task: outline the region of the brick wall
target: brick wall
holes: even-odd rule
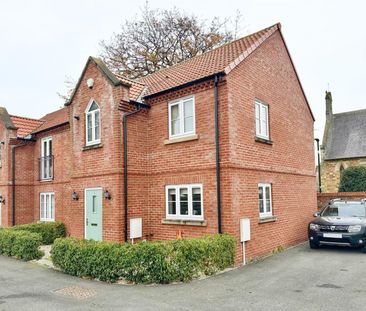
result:
[[[247,243],[248,258],[268,253],[278,246],[288,246],[306,240],[306,227],[316,208],[316,182],[313,143],[313,120],[280,34],[276,32],[257,50],[227,76],[229,107],[229,134],[230,148],[228,165],[223,167],[223,174],[225,178],[223,193],[231,193],[228,204],[222,208],[227,210],[224,229],[239,238],[239,218],[249,217],[251,221],[252,240]],[[272,145],[255,141],[255,99],[259,99],[269,105],[269,128]],[[268,223],[259,223],[258,190],[258,183],[272,183],[272,192],[273,214],[278,217],[276,221]]]
[[[345,200],[358,200],[365,199],[366,197],[366,192],[336,192],[334,193],[317,193],[317,199],[318,209],[320,209],[326,206],[330,200],[338,198]]]

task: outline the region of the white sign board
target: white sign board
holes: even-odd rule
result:
[[[250,219],[248,218],[243,218],[245,219],[240,219],[240,234],[241,242],[249,241],[251,239],[250,234]]]
[[[130,219],[130,239],[142,238],[142,218],[132,218],[134,219]]]

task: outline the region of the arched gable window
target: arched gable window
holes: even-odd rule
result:
[[[100,110],[99,106],[96,102],[95,100],[91,100],[85,112],[86,116],[86,145],[90,145],[99,144],[100,142]]]

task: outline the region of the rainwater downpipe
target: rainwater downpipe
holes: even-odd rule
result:
[[[215,132],[216,154],[216,172],[217,194],[217,204],[218,226],[218,233],[220,234],[222,233],[221,214],[221,193],[220,172],[220,155],[219,150],[220,152],[219,137],[219,117],[218,96],[218,85],[219,79],[218,75],[215,75],[214,86],[214,96],[215,118]]]
[[[137,110],[130,112],[124,114],[123,117],[122,121],[123,125],[123,148],[124,170],[124,226],[125,232],[124,239],[126,243],[128,240],[128,170],[127,149],[127,117],[135,114],[142,110],[140,106],[138,106]]]

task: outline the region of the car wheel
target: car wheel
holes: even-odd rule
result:
[[[366,253],[366,246],[363,246],[361,249],[362,252],[365,253]]]
[[[319,248],[319,244],[313,241],[309,241],[309,245],[311,249],[318,249]]]

